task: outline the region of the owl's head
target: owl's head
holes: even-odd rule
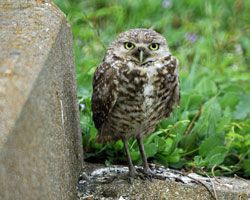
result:
[[[151,29],[131,29],[127,31],[122,33],[118,37],[111,45],[108,51],[112,51],[115,56],[122,59],[136,63],[138,65],[144,65],[150,62],[154,62],[163,58],[170,54],[168,46],[166,41],[164,37],[160,34]]]

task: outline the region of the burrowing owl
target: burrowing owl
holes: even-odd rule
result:
[[[108,141],[121,139],[123,140],[129,167],[129,175],[133,177],[137,173],[132,163],[128,147],[128,139],[134,136],[137,140],[143,163],[143,169],[146,174],[152,173],[148,165],[143,144],[143,136],[144,136],[154,131],[156,125],[162,119],[168,117],[172,110],[174,104],[178,103],[180,98],[179,84],[177,66],[177,59],[171,55],[166,41],[163,36],[151,29],[132,29],[120,34],[116,40],[110,45],[102,62],[95,72],[93,82],[92,108],[93,114],[93,119],[98,132],[98,140],[103,142]]]

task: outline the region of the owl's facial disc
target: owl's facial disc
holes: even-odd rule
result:
[[[139,66],[148,66],[149,63],[160,61],[170,54],[167,43],[164,37],[158,33],[150,29],[131,29],[127,31],[120,34],[117,39],[113,42],[109,51],[110,53],[115,55],[115,57],[120,58],[126,62],[130,61],[134,63]]]

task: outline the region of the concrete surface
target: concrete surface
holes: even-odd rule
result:
[[[76,199],[76,186],[79,173],[82,166],[82,152],[76,91],[74,61],[72,50],[72,36],[70,27],[61,11],[49,2],[42,0],[22,0],[18,1],[10,0],[0,0],[0,186],[0,199],[8,200],[42,199]]]
[[[88,174],[89,181],[83,178],[79,181],[78,190],[78,200],[91,200],[95,199],[110,200],[174,200],[211,200],[215,199],[222,200],[248,200],[250,197],[250,180],[247,180],[237,177],[232,178],[220,177],[215,178],[203,177],[194,173],[185,174],[179,171],[166,168],[159,166],[152,166],[152,170],[162,178],[158,179],[153,178],[152,180],[137,178],[130,183],[124,177],[128,171],[127,167],[118,166],[106,167],[99,165],[87,164],[85,170]]]

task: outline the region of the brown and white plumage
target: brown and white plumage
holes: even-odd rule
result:
[[[110,46],[101,64],[96,70],[94,77],[93,84],[92,109],[94,122],[99,134],[99,141],[107,141],[121,139],[123,140],[129,164],[130,174],[132,177],[136,173],[131,161],[127,145],[127,142],[130,137],[134,137],[137,139],[141,155],[143,160],[145,173],[149,173],[149,170],[142,141],[144,136],[154,131],[156,124],[168,116],[172,111],[174,104],[178,104],[180,98],[177,65],[177,60],[171,55],[164,37],[158,33],[150,29],[132,29],[120,34],[116,40]]]

